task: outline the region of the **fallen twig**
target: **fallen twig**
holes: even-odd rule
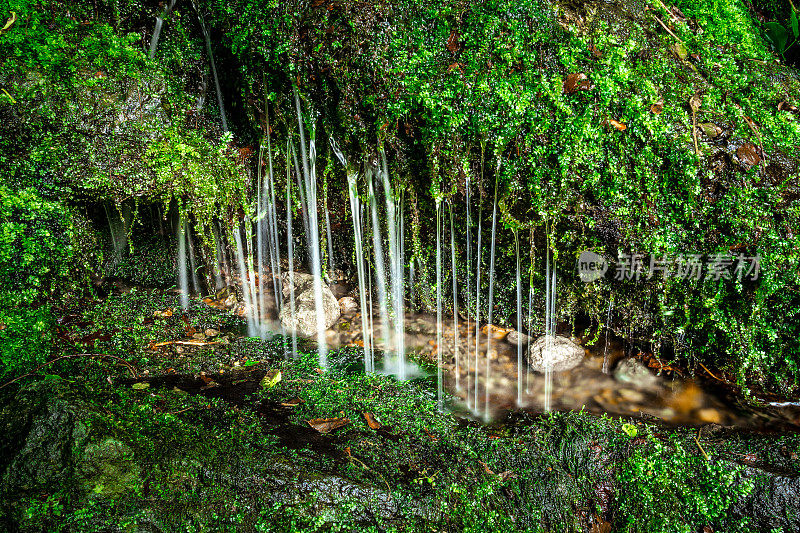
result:
[[[715,375],[704,365],[700,362],[698,360],[698,364],[712,377],[717,380],[722,382],[726,382],[726,381],[720,378]]]

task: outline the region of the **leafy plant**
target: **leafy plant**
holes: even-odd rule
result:
[[[765,24],[765,28],[766,36],[773,46],[775,50],[779,55],[784,56],[787,51],[799,41],[800,37],[800,24],[797,9],[790,0],[790,10],[789,19],[783,24],[776,21],[770,21]],[[791,42],[788,41],[791,37]]]

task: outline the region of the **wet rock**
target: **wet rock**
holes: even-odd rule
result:
[[[530,346],[527,356],[528,364],[531,369],[537,372],[545,372],[547,365],[552,371],[560,372],[572,369],[580,364],[584,356],[584,349],[566,337],[558,336],[541,336]],[[548,347],[548,337],[553,342]]]
[[[140,467],[134,462],[132,450],[128,446],[116,439],[108,438],[100,442],[89,444],[85,449],[76,470],[76,478],[80,485],[95,497],[112,497],[122,495],[136,488],[139,481]]]
[[[292,314],[290,305],[283,305],[279,316],[282,327],[290,331],[295,331],[302,336],[311,337],[317,334],[317,318],[316,313],[315,290],[310,288],[300,294],[295,301],[295,312]],[[322,290],[322,308],[324,320],[324,329],[328,329],[341,317],[340,305],[329,288],[323,285]]]
[[[514,346],[518,346],[520,344],[527,346],[533,341],[531,337],[525,334],[515,330],[511,330],[508,334],[505,339],[509,343]]]
[[[292,292],[292,288],[294,288],[294,294],[296,298],[308,289],[313,288],[314,280],[314,276],[310,274],[295,271],[293,272],[284,272],[281,276],[282,295],[285,301],[291,297]]]
[[[336,298],[339,299],[346,297],[350,292],[351,288],[348,284],[340,282],[333,282],[329,287]]]
[[[743,472],[744,477],[752,479],[755,485],[753,491],[748,495],[739,499],[731,508],[731,518],[734,522],[738,519],[746,517],[750,519],[748,525],[751,531],[800,531],[800,476],[783,473],[779,474],[753,467],[745,466]]]
[[[2,473],[0,491],[7,498],[44,491],[51,491],[60,486],[74,486],[93,497],[111,497],[134,491],[139,482],[140,467],[135,462],[132,450],[120,440],[89,435],[90,420],[95,410],[84,398],[80,391],[65,384],[41,381],[25,386],[0,412],[0,424],[3,435],[0,441],[3,450],[0,466]]]
[[[341,297],[338,301],[340,308],[342,314],[353,314],[358,312],[359,307],[358,303],[355,298],[351,297]]]
[[[614,372],[614,376],[617,381],[645,389],[653,387],[658,384],[659,378],[654,375],[639,361],[635,359],[630,358],[621,360]]]

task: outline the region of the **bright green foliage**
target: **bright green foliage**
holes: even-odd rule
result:
[[[664,533],[689,533],[697,530],[699,524],[711,526],[716,530],[720,523],[729,518],[727,510],[739,497],[747,495],[754,488],[751,481],[741,479],[738,471],[730,465],[687,453],[683,445],[676,441],[669,445],[651,438],[648,447],[638,449],[616,472],[621,492],[619,500],[620,512],[626,518],[625,531]]]
[[[57,288],[63,289],[70,283],[67,279],[71,256],[73,252],[70,231],[69,216],[60,204],[42,199],[33,189],[26,189],[15,193],[5,186],[0,185],[0,376],[29,367],[33,363],[42,362],[50,350],[50,330],[51,320],[48,299]]]

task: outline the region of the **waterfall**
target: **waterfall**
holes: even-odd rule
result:
[[[603,373],[608,374],[609,372],[608,345],[609,341],[608,336],[611,324],[612,313],[613,305],[613,295],[609,301],[609,305],[607,315],[605,337],[604,356],[602,370]]]
[[[257,320],[257,306],[255,300],[256,293],[254,276],[251,275],[251,269],[246,259],[249,255],[244,245],[244,242],[240,234],[240,227],[233,228],[233,233],[236,246],[236,259],[242,286],[242,293],[244,302],[248,332],[248,336],[253,337],[260,335]]]
[[[375,271],[375,278],[377,289],[379,310],[381,322],[381,331],[384,350],[388,350],[391,344],[390,340],[389,317],[386,289],[387,284],[386,279],[383,248],[380,233],[380,228],[377,207],[372,179],[372,174],[369,170],[367,174],[368,180],[368,199],[370,206],[372,221],[372,226],[373,248]],[[384,365],[386,372],[391,370],[385,366],[389,364],[384,360]]]
[[[290,149],[290,145],[287,140],[287,158],[286,181],[286,210],[287,232],[287,245],[288,265],[290,309],[291,316],[295,316],[295,295],[294,272],[292,211],[291,190],[290,164],[288,156]],[[293,328],[291,333],[292,339],[292,354],[295,359],[298,355],[297,350],[297,332]],[[282,298],[282,291],[279,296]]]
[[[323,302],[319,229],[317,207],[316,172],[315,166],[316,160],[316,152],[312,129],[307,153],[299,95],[295,87],[294,92],[298,123],[305,189],[305,203],[304,210],[307,214],[307,242],[311,264],[311,270],[314,280],[314,292],[318,351],[320,364],[323,368],[327,368],[327,348]]]
[[[480,300],[481,260],[481,240],[482,230],[481,226],[482,208],[479,207],[478,220],[476,255],[476,281],[475,304],[475,383],[474,402],[473,409],[478,413],[479,403],[478,399],[479,379],[479,353],[480,331],[479,323],[480,319],[480,308],[479,304]]]
[[[516,261],[516,298],[517,320],[517,330],[519,334],[517,345],[517,405],[521,407],[522,401],[522,374],[523,370],[522,357],[522,344],[521,340],[522,330],[522,300],[521,283],[520,260],[520,246],[518,230],[514,229]]]
[[[545,383],[544,392],[545,396],[544,405],[544,410],[548,412],[551,408],[552,380],[551,360],[553,349],[553,342],[556,334],[555,313],[556,269],[555,256],[550,248],[549,235],[548,231],[547,236],[545,291],[546,308],[545,311],[545,344],[543,352],[543,360],[545,368]],[[551,266],[551,255],[553,256],[552,267]]]
[[[405,274],[403,257],[404,251],[402,204],[401,198],[393,193],[390,182],[385,152],[381,147],[380,152],[382,166],[381,174],[387,212],[391,293],[391,313],[394,329],[393,349],[396,353],[396,369],[399,380],[405,379],[407,372],[405,358],[405,328],[404,281]]]
[[[187,250],[187,236],[185,219],[181,216],[179,220],[177,229],[178,251],[177,264],[178,278],[180,293],[180,302],[183,310],[188,310],[189,306],[189,282],[188,273]]]
[[[466,248],[466,266],[465,273],[466,295],[465,303],[468,308],[471,297],[471,283],[470,272],[472,256],[471,245],[471,227],[472,223],[471,218],[471,196],[469,172],[467,170],[465,179],[466,209],[466,221],[465,226]],[[467,347],[466,352],[466,373],[468,382],[467,387],[467,406],[470,407],[469,383],[471,376],[469,371],[470,353],[470,343],[468,338],[466,343]],[[477,379],[474,384],[477,390]],[[476,350],[476,365],[477,363],[477,348]],[[474,326],[477,327],[477,321]]]
[[[441,234],[442,230],[441,217],[441,201],[438,197],[436,200],[436,297],[437,335],[436,347],[437,357],[437,401],[439,409],[443,410],[443,393],[442,344],[443,340],[442,329],[442,293],[441,262]]]
[[[372,352],[370,338],[371,324],[368,320],[367,293],[367,276],[365,272],[363,242],[362,207],[358,194],[357,183],[358,173],[348,166],[346,158],[339,148],[335,140],[331,136],[330,141],[332,150],[336,156],[345,168],[347,173],[348,191],[352,217],[356,258],[356,265],[359,288],[359,299],[362,329],[362,339],[364,351],[365,371],[374,372],[374,357]]]
[[[487,323],[490,329],[491,328],[493,316],[493,305],[495,274],[496,225],[497,219],[497,198],[500,164],[499,160],[495,176],[495,181],[493,207],[491,243],[490,250],[488,310]],[[489,419],[490,376],[491,366],[491,350],[492,332],[489,328],[487,334],[486,373],[485,402],[485,418]]]
[[[455,385],[457,390],[461,390],[460,377],[459,339],[458,318],[458,298],[457,275],[457,269],[455,247],[454,218],[453,213],[453,205],[451,201],[450,206],[450,239],[451,255],[452,277],[453,307],[453,329],[454,347],[455,369]]]

